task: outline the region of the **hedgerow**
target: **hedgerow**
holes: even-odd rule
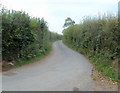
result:
[[[82,23],[78,24],[74,24],[63,30],[63,42],[69,46],[73,48],[77,51],[83,54],[88,56],[90,60],[92,60],[98,70],[102,72],[106,75],[115,80],[119,79],[118,78],[118,70],[116,70],[118,61],[116,63],[115,60],[118,59],[119,59],[120,62],[120,42],[120,31],[118,25],[118,21],[117,16],[111,15],[104,16],[106,15],[102,16],[96,17],[86,17],[84,18]],[[113,65],[117,65],[115,66]]]
[[[54,33],[49,31],[47,23],[42,17],[41,19],[39,18],[31,17],[26,13],[23,11],[19,11],[11,10],[13,11],[3,8],[2,11],[2,59],[5,61],[10,62],[8,61],[13,61],[17,62],[17,61],[29,59],[38,56],[36,55],[41,55],[45,53],[48,49],[50,47],[49,42],[52,42],[50,41],[61,39],[61,35]]]

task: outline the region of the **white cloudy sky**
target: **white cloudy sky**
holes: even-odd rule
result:
[[[99,15],[97,14],[100,13],[104,13],[108,12],[113,13],[117,13],[118,9],[117,10],[118,5],[117,5],[119,0],[1,0],[1,4],[5,6],[5,7],[9,9],[20,10],[26,11],[30,16],[37,17],[44,17],[44,19],[48,22],[49,28],[50,30],[55,32],[62,33],[63,28],[62,27],[66,18],[69,17],[70,17],[77,23],[79,23],[82,18],[82,17],[90,15],[89,16]]]

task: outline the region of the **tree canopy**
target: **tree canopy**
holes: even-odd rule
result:
[[[71,26],[75,24],[75,21],[74,21],[69,17],[68,16],[66,20],[65,18],[65,22],[63,26],[63,27],[67,27]]]
[[[39,18],[31,17],[26,13],[22,11],[8,10],[3,8],[2,11],[2,52],[3,60],[8,61],[16,61],[20,60],[29,59],[34,57],[38,55],[44,54],[48,49],[50,47],[49,42],[56,40],[61,39],[61,35],[60,35],[56,33],[50,32],[46,22],[43,18]]]

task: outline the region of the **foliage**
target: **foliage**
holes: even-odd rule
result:
[[[75,20],[74,22],[70,17],[67,17],[66,21],[65,19],[65,25],[64,23],[63,27],[67,27],[71,26],[75,24]]]
[[[39,18],[30,17],[28,14],[22,11],[17,11],[13,10],[11,11],[3,8],[2,11],[2,54],[3,60],[8,61],[16,61],[29,59],[34,57],[38,55],[43,55],[49,48],[50,47],[49,42],[54,39],[55,40],[61,39],[61,35],[57,34],[53,34],[55,33],[49,31],[47,24],[47,23],[42,17],[41,19]],[[51,33],[51,35],[48,34]],[[51,38],[53,39],[50,39]]]
[[[47,51],[43,54],[43,53],[38,55],[35,57],[25,60],[22,60],[16,62],[18,63],[14,65],[16,66],[12,66],[14,67],[21,66],[25,64],[26,64],[37,61],[43,58],[49,54],[52,48],[52,45],[54,41],[50,42],[49,41],[49,46],[50,46]]]
[[[63,34],[63,42],[65,43],[79,52],[85,55],[86,55],[93,61],[97,68],[108,76],[116,80],[117,76],[115,73],[117,73],[114,69],[113,65],[112,65],[114,60],[119,58],[120,56],[120,41],[120,37],[119,39],[120,33],[118,27],[118,23],[117,16],[107,15],[109,16],[105,16],[93,17],[95,18],[88,17],[84,18],[82,23],[80,24],[76,24],[71,26],[66,29],[64,29]]]
[[[49,32],[49,40],[51,41],[58,40],[62,39],[62,35],[59,34],[54,32]]]

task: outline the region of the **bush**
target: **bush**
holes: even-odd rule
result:
[[[80,24],[76,24],[69,27],[65,29],[64,28],[63,35],[63,42],[72,47],[79,52],[85,54],[83,55],[87,55],[94,63],[99,70],[105,73],[106,73],[107,76],[111,77],[116,80],[116,77],[118,76],[115,76],[117,72],[115,71],[113,65],[112,67],[112,63],[115,59],[120,58],[120,54],[119,39],[120,33],[118,27],[118,21],[117,16],[107,15],[109,16],[105,16],[95,17],[94,18],[88,17],[84,18],[83,22]],[[110,70],[112,71],[110,75]],[[114,73],[112,73],[113,71]]]
[[[26,13],[22,11],[17,11],[13,10],[11,11],[3,8],[2,11],[2,56],[4,61],[13,61],[24,60],[32,58],[38,55],[42,55],[47,51],[50,46],[49,42],[53,41],[51,40],[56,40],[61,39],[61,35],[60,35],[56,33],[50,32],[48,28],[47,23],[43,18],[37,18],[31,17]],[[49,35],[50,34],[52,35]]]

